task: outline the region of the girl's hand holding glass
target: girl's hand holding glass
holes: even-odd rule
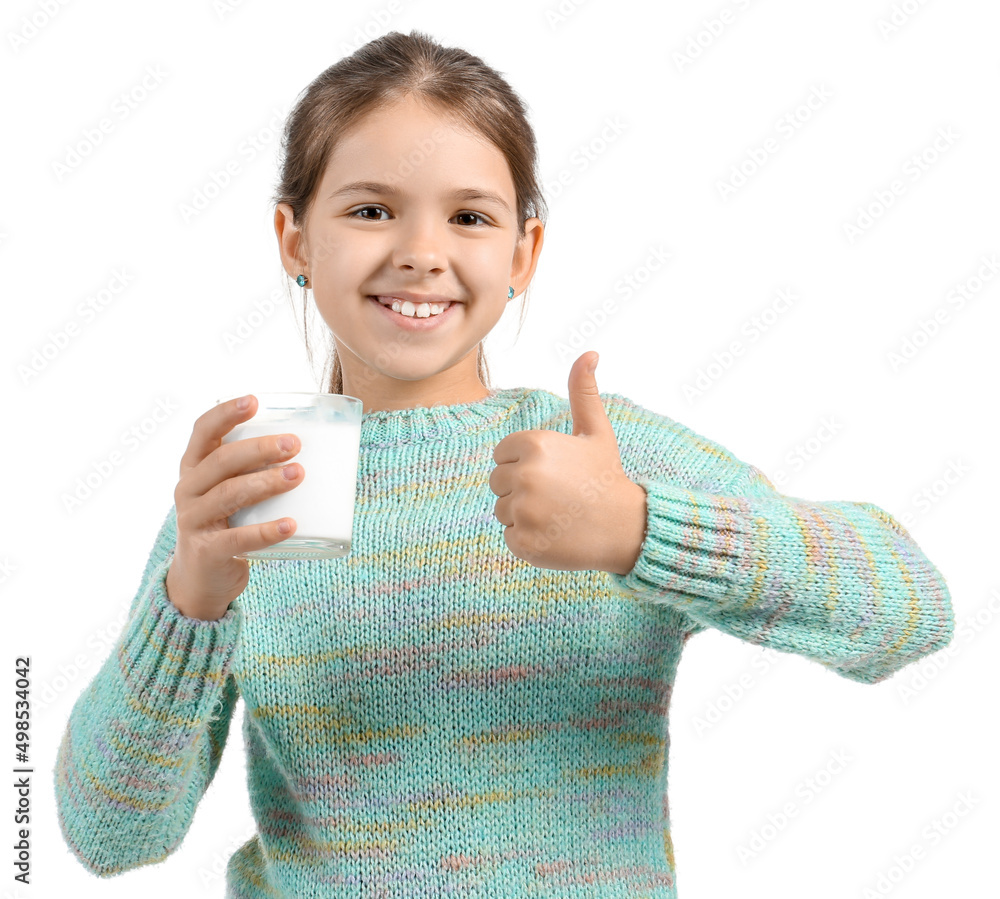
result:
[[[216,621],[225,615],[229,605],[244,591],[249,579],[249,563],[234,554],[263,549],[288,538],[296,529],[295,519],[285,518],[230,529],[227,519],[234,511],[295,488],[303,481],[304,467],[294,462],[277,469],[265,467],[296,455],[302,446],[295,434],[277,434],[223,443],[223,436],[256,413],[257,399],[251,395],[246,409],[239,409],[236,399],[215,406],[196,419],[190,440],[180,464],[180,479],[174,491],[177,526],[177,543],[166,579],[167,597],[185,616]]]

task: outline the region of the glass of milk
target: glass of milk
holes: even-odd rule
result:
[[[295,519],[297,529],[291,537],[263,549],[236,554],[237,559],[316,559],[344,557],[350,553],[355,500],[363,402],[359,398],[329,393],[284,392],[280,393],[255,393],[259,407],[252,418],[233,427],[221,440],[226,443],[249,438],[290,433],[299,437],[300,451],[293,456],[255,470],[262,471],[296,462],[305,470],[302,479],[295,487],[238,510],[228,517],[229,527],[260,524],[286,517]]]

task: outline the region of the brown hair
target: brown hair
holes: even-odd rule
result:
[[[537,175],[537,151],[534,133],[527,120],[527,107],[504,78],[480,58],[460,48],[445,48],[425,34],[414,30],[409,35],[394,31],[373,40],[323,71],[300,95],[287,118],[282,136],[280,172],[273,204],[286,203],[292,208],[294,224],[303,227],[329,160],[344,135],[368,113],[377,111],[411,95],[485,136],[507,159],[515,190],[519,239],[525,235],[524,222],[534,216],[545,222],[548,212]],[[342,369],[331,334],[327,331],[329,352],[322,377],[326,392],[343,393]],[[481,341],[477,358],[479,379],[490,389],[488,370]],[[306,287],[302,289],[303,329],[310,365],[313,357],[308,338]],[[527,294],[525,290],[521,310],[522,325]]]

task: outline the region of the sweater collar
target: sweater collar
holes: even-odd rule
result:
[[[441,441],[478,431],[496,427],[509,417],[531,392],[531,387],[493,389],[489,396],[469,403],[425,406],[396,410],[376,410],[362,414],[360,446],[376,448]]]

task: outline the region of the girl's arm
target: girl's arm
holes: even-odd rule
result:
[[[237,611],[231,608],[218,621],[203,621],[182,616],[166,594],[165,579],[176,541],[176,512],[172,507],[158,534],[125,627],[110,656],[75,703],[58,751],[54,775],[59,822],[66,842],[87,870],[104,878],[162,860],[177,848],[190,826],[197,805],[217,771],[238,693],[230,668],[239,633]]]
[[[626,574],[609,573],[613,586],[639,600],[672,604],[692,621],[691,633],[710,626],[749,642],[813,659],[845,678],[868,684],[878,683],[910,663],[944,647],[952,639],[955,624],[949,589],[942,574],[927,558],[905,528],[883,509],[870,503],[845,501],[816,502],[780,494],[757,467],[740,462],[723,448],[680,425],[615,396],[608,415],[616,426],[625,472],[646,491],[646,532],[633,569]]]

